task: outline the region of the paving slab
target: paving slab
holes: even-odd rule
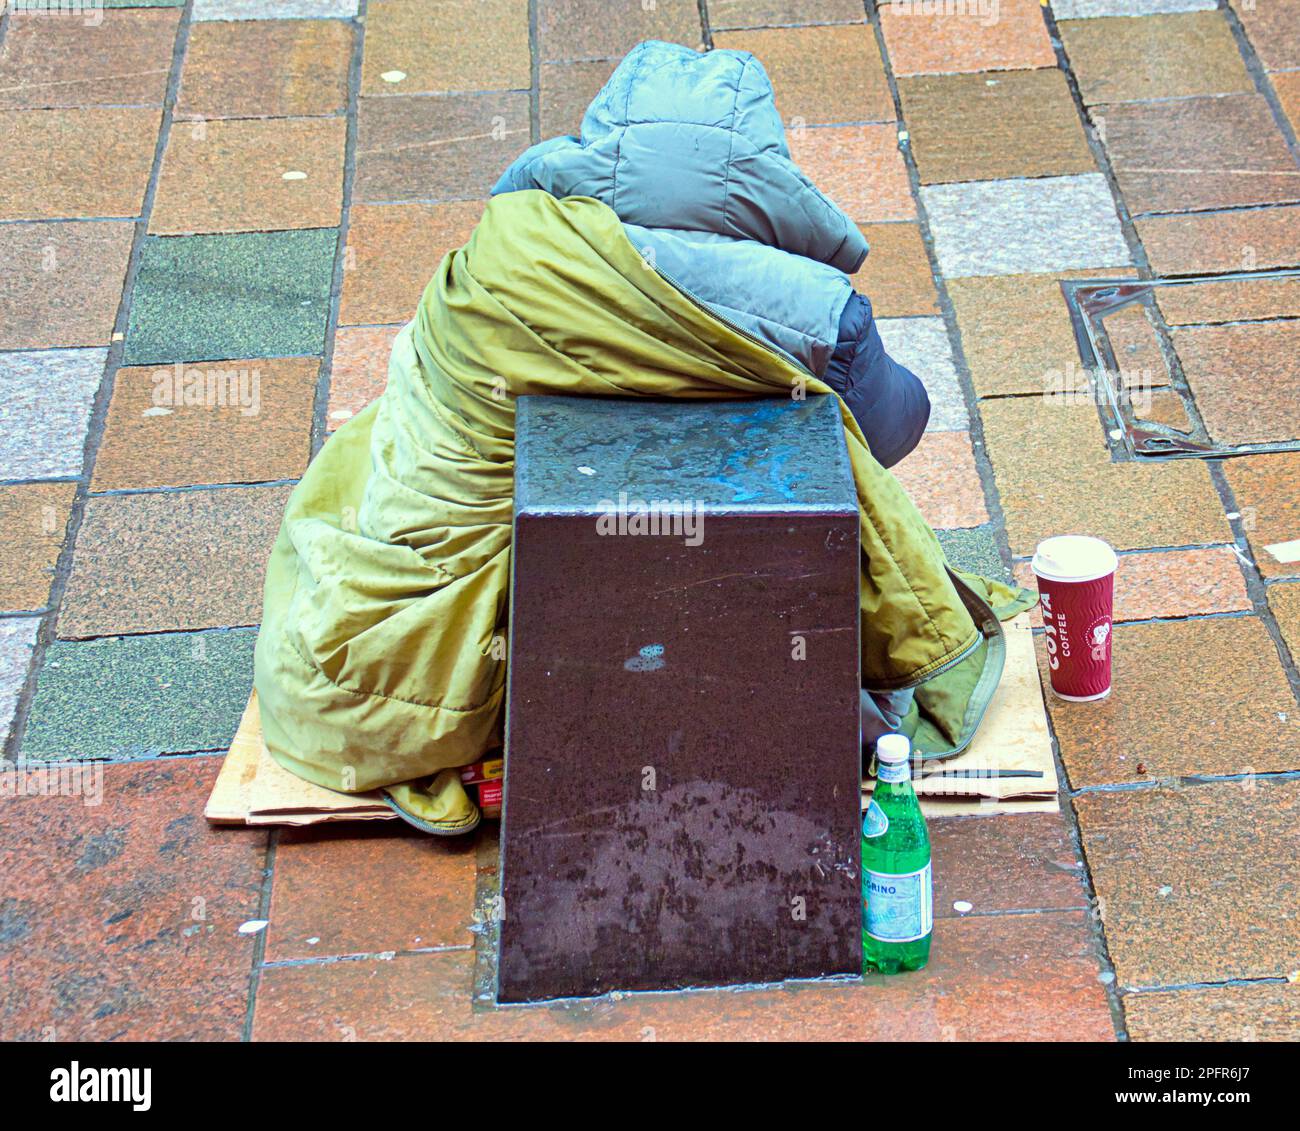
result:
[[[169,633],[50,643],[44,657],[22,745],[22,756],[29,760],[139,759],[177,752],[224,751],[232,741],[251,689],[255,629]]]
[[[264,571],[290,490],[288,485],[102,496],[88,500],[74,553],[72,570],[57,627],[60,637],[72,638],[217,627],[254,625],[260,622]]]
[[[619,58],[643,40],[658,39],[700,48],[704,37],[697,0],[657,0],[649,6],[637,3],[608,4],[608,0],[546,0],[537,7],[538,58],[544,62],[602,58]]]
[[[1196,983],[1287,976],[1294,970],[1297,906],[1300,882],[1292,865],[1300,848],[1300,781],[1257,780],[1083,794],[1075,798],[1085,849],[1119,985],[1134,987],[1184,986]]]
[[[894,122],[894,103],[873,29],[868,24],[862,23],[715,33],[714,47],[752,52],[760,61],[774,86],[777,108],[787,126],[853,122]]]
[[[1201,617],[1179,621],[1116,625],[1113,634],[1113,691],[1099,703],[1069,703],[1050,695],[1048,703],[1062,758],[1073,789],[1125,782],[1148,782],[1184,776],[1279,772],[1300,769],[1300,714],[1272,640],[1261,621],[1254,617]],[[1040,665],[1046,687],[1046,650],[1039,646]]]
[[[1300,347],[1300,322],[1291,320],[1182,328],[1172,332],[1173,344],[1210,437],[1223,444],[1278,442],[1300,440],[1300,398],[1296,398],[1295,357]]]
[[[275,358],[226,361],[213,365],[175,365],[163,367],[130,367],[117,370],[108,416],[97,457],[91,487],[93,491],[230,483],[252,483],[297,478],[305,469],[310,456],[310,434],[319,363],[316,358]]]
[[[1236,94],[1100,107],[1105,123],[1105,145],[1125,202],[1131,213],[1167,212],[1292,202],[1300,198],[1300,173],[1264,98],[1257,94]]]
[[[1241,457],[1225,461],[1223,467],[1237,505],[1256,565],[1265,577],[1283,577],[1300,576],[1300,561],[1295,552],[1300,541],[1300,451]]]
[[[528,0],[481,0],[471,5],[441,5],[435,17],[424,0],[372,0],[368,5],[360,93],[364,95],[444,93],[458,91],[527,89],[531,84]]]
[[[739,28],[835,23],[861,23],[864,18],[862,5],[856,0],[711,0],[708,11],[710,25],[715,31]]]
[[[914,220],[916,215],[905,164],[898,148],[897,129],[893,124],[818,127],[789,131],[787,137],[793,160],[822,192],[843,209],[856,222]]]
[[[1058,17],[1058,28],[1072,69],[1077,77],[1081,96],[1089,105],[1232,92],[1252,92],[1255,88],[1226,19],[1217,10],[1151,15],[1146,18],[1095,18],[1076,21]]]
[[[124,363],[128,364],[318,354],[323,350],[337,235],[335,229],[311,230],[145,239],[127,329]]]
[[[334,430],[379,396],[386,386],[391,348],[401,326],[381,326],[377,327],[343,327],[336,334],[330,381],[326,425],[327,429]]]
[[[80,475],[82,468],[85,442],[94,398],[102,379],[108,353],[104,348],[0,353],[0,479],[21,479]]]
[[[565,135],[580,136],[581,124],[587,108],[613,72],[616,60],[595,60],[582,62],[541,64],[539,68],[539,109],[540,131],[542,139]]]
[[[1224,273],[1300,266],[1300,207],[1289,205],[1183,215],[1138,217],[1135,221],[1136,230],[1154,271],[1163,276]]]
[[[1183,12],[1213,10],[1217,8],[1217,0],[1052,0],[1051,5],[1052,12],[1058,21],[1116,16],[1121,17],[1134,17]]]
[[[1095,164],[1064,74],[1053,67],[1035,70],[972,74],[915,76],[898,80],[911,145],[922,184],[1093,173]]]
[[[912,371],[923,383],[929,396],[931,409],[926,431],[965,431],[969,426],[969,418],[963,393],[957,373],[946,326],[942,317],[927,318],[878,318],[876,324],[887,352],[897,361]]]
[[[1293,133],[1300,129],[1300,71],[1274,72],[1268,76],[1284,113],[1291,124]]]
[[[1235,322],[1300,317],[1300,276],[1283,276],[1219,281],[1159,288],[1154,292],[1157,304],[1166,322],[1173,326]]]
[[[974,182],[928,186],[921,188],[941,273],[945,276],[1012,275],[1124,264],[1130,259],[1109,189],[1101,173],[1061,177]]]
[[[0,52],[0,108],[47,108],[116,105],[163,105],[179,14],[174,8],[123,12],[102,12],[97,24],[74,18],[50,18],[48,13],[15,11],[10,15],[8,28]]]
[[[530,96],[525,92],[494,93],[375,98],[362,99],[359,109],[354,200],[366,202],[469,200],[485,198],[504,169],[530,142]]]
[[[293,1034],[299,1040],[464,1039],[706,1040],[766,1038],[776,1040],[946,1039],[959,1040],[1113,1039],[1113,1030],[1083,912],[1044,913],[937,920],[931,964],[915,976],[787,985],[779,988],[650,994],[475,1011],[470,1008],[475,956],[468,949],[399,956],[389,961],[361,961],[269,967],[262,974],[254,1020],[254,1040],[275,1040]]]
[[[1231,4],[1260,60],[1268,70],[1290,70],[1300,68],[1300,5],[1294,0],[1231,0]]]
[[[1267,594],[1268,603],[1277,621],[1283,637],[1293,660],[1300,662],[1300,585],[1292,584],[1273,584],[1268,587]]]
[[[473,945],[476,855],[473,838],[434,838],[385,821],[380,828],[364,824],[284,830],[278,839],[265,958],[269,962]]]
[[[40,622],[36,617],[20,618],[0,618],[0,751],[7,742],[20,694],[25,683]]]
[[[1277,983],[1241,984],[1168,991],[1151,991],[1123,996],[1123,1006],[1130,1039],[1136,1041],[1188,1042],[1259,1041],[1300,1041],[1300,987],[1293,980]]]
[[[873,311],[877,317],[899,317],[919,315],[939,315],[939,309],[930,261],[918,225],[907,221],[858,225],[869,245],[870,251],[861,268],[850,278],[854,288],[871,300]]]
[[[1055,66],[1056,61],[1037,0],[1002,0],[997,4],[955,6],[883,3],[878,9],[890,61],[896,75],[991,71]]]
[[[483,212],[482,200],[439,204],[355,205],[351,212],[344,262],[343,287],[340,302],[341,325],[390,324],[410,320],[428,283],[446,254],[465,244]],[[403,249],[401,256],[391,253],[396,246]]]
[[[288,117],[335,114],[346,108],[348,75],[354,32],[352,24],[337,20],[250,20],[193,23],[190,30],[176,108],[177,118]]]
[[[955,568],[1010,582],[1011,574],[1001,557],[993,527],[987,525],[970,529],[936,530],[936,534],[949,563]]]
[[[5,533],[5,556],[0,562],[0,608],[9,611],[37,610],[47,605],[55,567],[63,539],[75,492],[75,484],[68,482],[41,482],[0,486],[0,527]]]
[[[337,227],[341,221],[346,123],[342,118],[305,118],[297,119],[246,119],[174,124],[164,154],[149,228],[151,234],[179,235],[225,232],[260,232],[289,229]]]
[[[358,0],[194,0],[192,19],[196,21],[215,20],[228,20],[350,18],[356,16],[358,11]]]
[[[927,431],[916,449],[891,470],[931,526],[937,529],[969,528],[983,525],[989,518],[969,433],[962,431]]]
[[[0,166],[0,220],[33,220],[93,217],[134,217],[140,214],[152,166],[162,113],[158,108],[90,107],[70,109],[37,109],[0,111],[0,150],[7,158]]]
[[[1012,554],[1030,556],[1041,539],[1063,533],[1085,533],[1104,539],[1120,550],[1231,542],[1232,535],[1206,463],[1189,459],[1155,464],[1112,463],[1095,407],[1090,399],[1018,397],[980,402],[984,432],[1005,517]]]
[[[107,345],[113,332],[135,231],[134,224],[126,221],[72,221],[0,224],[0,350]]]
[[[6,875],[15,878],[3,902],[4,933],[10,944],[0,954],[0,973],[8,990],[0,1001],[0,1036],[7,1040],[239,1040],[245,1020],[255,937],[238,934],[239,925],[257,916],[263,880],[266,834],[263,830],[209,829],[201,813],[221,761],[216,757],[110,766],[103,770],[98,789],[71,796],[21,796],[0,800],[5,831],[0,860]]]

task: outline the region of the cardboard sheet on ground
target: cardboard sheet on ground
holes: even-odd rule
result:
[[[1008,657],[1002,679],[974,743],[965,754],[933,767],[941,776],[927,775],[916,785],[926,816],[1058,811],[1058,784],[1036,664],[1028,612],[1005,624]],[[328,790],[298,778],[271,760],[262,739],[257,699],[253,692],[204,812],[212,823],[259,825],[306,825],[332,821],[396,819],[377,793],[345,794]],[[982,777],[981,770],[1021,771],[1042,775],[1033,777]],[[863,788],[863,806],[868,801],[871,782]]]

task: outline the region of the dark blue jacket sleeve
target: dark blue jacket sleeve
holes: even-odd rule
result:
[[[890,358],[884,349],[867,297],[854,293],[846,305],[840,321],[837,345],[822,379],[842,397],[857,421],[876,460],[887,468],[896,464],[916,447],[925,429],[930,413],[930,403],[922,382],[910,371]]]

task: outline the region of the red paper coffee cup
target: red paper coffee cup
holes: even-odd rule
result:
[[[1118,560],[1111,546],[1099,539],[1074,534],[1045,539],[1038,547],[1031,564],[1037,580],[1045,632],[1051,688],[1058,697],[1072,701],[1090,701],[1104,698],[1111,690],[1111,634],[1113,610],[1113,582]]]

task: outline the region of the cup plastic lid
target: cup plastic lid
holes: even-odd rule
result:
[[[1040,543],[1032,561],[1032,567],[1035,573],[1050,580],[1083,581],[1096,579],[1116,570],[1118,561],[1115,551],[1103,540],[1083,535],[1062,535],[1046,539]]]
[[[911,748],[909,740],[905,735],[894,733],[881,735],[876,744],[876,756],[879,762],[894,763],[905,762],[910,758]]]

